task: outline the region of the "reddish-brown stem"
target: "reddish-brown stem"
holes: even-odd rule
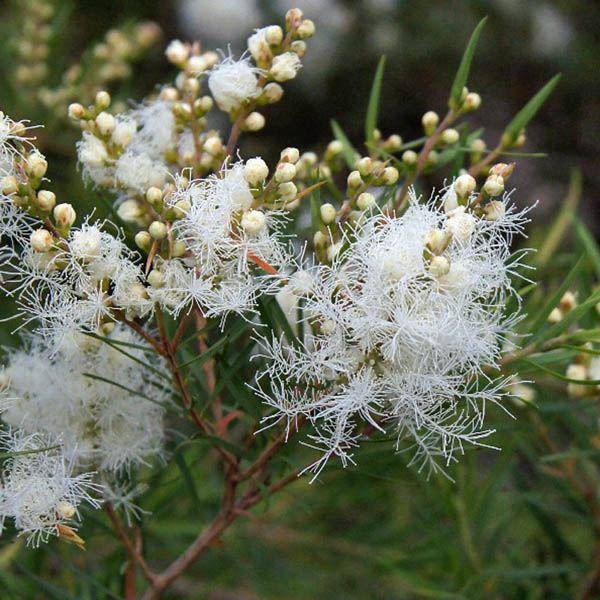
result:
[[[476,164],[471,166],[468,173],[474,177],[477,177],[482,170],[486,166],[495,160],[501,153],[503,149],[502,143],[500,144],[484,158]]]
[[[121,540],[132,562],[139,565],[148,581],[153,585],[156,580],[157,575],[150,569],[137,547],[130,539],[126,532],[123,524],[110,503],[105,503],[105,510],[110,519],[117,534]]]
[[[123,322],[127,325],[137,333],[147,342],[148,342],[157,353],[163,356],[165,355],[165,350],[160,342],[143,329],[143,327],[134,321],[123,318]]]
[[[456,119],[457,114],[450,110],[434,132],[427,140],[419,154],[415,168],[406,178],[395,202],[397,210],[402,210],[407,202],[407,195],[410,188],[414,183],[419,174],[424,170],[429,155],[436,145],[445,129]]]

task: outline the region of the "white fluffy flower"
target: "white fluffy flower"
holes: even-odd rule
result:
[[[404,438],[411,441],[416,458],[436,469],[435,457],[441,455],[447,464],[466,443],[483,444],[485,403],[500,401],[503,382],[489,381],[478,387],[477,379],[484,365],[496,365],[502,341],[515,319],[505,319],[503,309],[507,295],[513,293],[510,277],[519,261],[509,251],[510,236],[521,231],[526,218],[511,207],[500,220],[491,222],[460,211],[446,216],[441,208],[444,202],[440,197],[423,206],[414,201],[399,219],[378,214],[367,217],[352,237],[346,240],[346,252],[335,257],[331,266],[315,266],[303,272],[302,283],[289,282],[301,304],[305,322],[300,346],[290,346],[277,339],[262,340],[268,365],[258,378],[258,394],[276,411],[264,420],[269,424],[284,419],[289,427],[302,415],[313,425],[308,444],[324,453],[311,467],[318,474],[330,456],[338,456],[344,465],[349,464],[365,425],[395,433],[399,446]],[[433,256],[426,246],[433,230],[445,230],[453,234],[441,256]]]
[[[287,52],[274,57],[270,71],[270,73],[275,80],[279,82],[283,82],[293,79],[302,65],[301,61],[297,54],[293,52]]]
[[[243,102],[256,97],[261,93],[258,84],[258,77],[259,69],[251,65],[249,59],[245,58],[235,61],[232,57],[228,57],[218,64],[211,70],[208,81],[209,88],[219,108],[225,112],[229,112],[240,107]]]
[[[79,518],[78,506],[85,501],[96,509],[101,505],[91,494],[99,491],[99,486],[91,482],[92,473],[74,474],[74,463],[60,445],[60,439],[38,434],[27,434],[18,430],[1,433],[0,444],[3,450],[12,453],[22,453],[5,460],[0,491],[0,533],[6,519],[11,518],[20,535],[27,535],[28,544],[35,546],[47,541],[50,536],[60,534],[60,527],[74,518]]]

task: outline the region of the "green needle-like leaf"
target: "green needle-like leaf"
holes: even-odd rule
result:
[[[374,139],[374,132],[377,126],[378,114],[380,101],[382,82],[386,58],[384,54],[380,59],[374,78],[370,94],[365,123],[365,138],[368,143],[372,143]]]

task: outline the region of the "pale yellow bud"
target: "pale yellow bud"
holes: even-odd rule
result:
[[[267,84],[264,88],[262,96],[269,104],[275,103],[279,101],[282,97],[284,92],[282,86],[274,82],[272,82]]]
[[[48,164],[43,155],[37,151],[33,151],[27,158],[25,169],[28,174],[33,177],[40,178],[44,176],[47,170]]]
[[[439,229],[433,229],[426,235],[425,242],[427,247],[435,254],[439,254],[442,250],[445,245],[447,238],[447,234]]]
[[[399,178],[399,174],[398,170],[394,167],[386,167],[382,174],[382,180],[384,184],[389,186],[393,185],[397,182]]]
[[[485,218],[490,221],[496,221],[504,217],[506,211],[504,202],[499,200],[495,200],[488,203],[484,208]]]
[[[361,210],[367,210],[376,204],[376,200],[373,194],[366,192],[362,192],[358,197],[356,203],[357,207]]]
[[[163,193],[161,189],[154,186],[149,188],[146,192],[146,199],[150,204],[154,205],[162,201],[163,197]]]
[[[172,255],[175,257],[180,257],[185,255],[187,251],[187,248],[184,242],[180,240],[177,240],[173,245]]]
[[[152,243],[152,238],[147,231],[141,231],[136,234],[134,239],[135,243],[140,249],[144,250],[148,250]]]
[[[107,135],[111,134],[114,130],[116,125],[116,121],[113,115],[106,112],[102,112],[96,117],[95,121],[97,128],[101,135]]]
[[[320,214],[322,222],[327,225],[335,221],[336,216],[337,212],[334,206],[329,203],[324,203],[320,208]]]
[[[437,113],[433,111],[428,111],[423,115],[421,120],[424,130],[427,135],[431,135],[437,127],[439,123],[439,117]]]
[[[481,104],[481,99],[480,95],[474,92],[469,92],[466,97],[463,104],[463,109],[467,111],[471,111],[475,110],[479,108]]]
[[[444,130],[441,136],[441,139],[443,143],[450,145],[456,144],[460,138],[459,132],[455,129],[451,128],[447,128],[449,129]]]
[[[98,110],[103,110],[109,107],[111,102],[111,97],[109,93],[105,91],[99,91],[95,97],[95,105]]]
[[[315,25],[313,21],[309,19],[304,19],[300,24],[297,29],[297,34],[301,39],[305,39],[310,37],[314,35],[316,30]]]
[[[164,276],[158,269],[154,269],[148,274],[147,278],[148,284],[155,288],[159,288],[163,286],[165,282]]]
[[[18,188],[18,182],[14,176],[5,176],[0,182],[0,189],[4,195],[9,195],[17,192]]]
[[[320,231],[316,231],[313,237],[313,243],[316,249],[317,248],[321,248],[326,246],[329,242],[329,238],[324,233]]]
[[[560,309],[561,308],[555,307],[550,313],[547,318],[548,322],[552,324],[555,324],[560,322],[565,317]]]
[[[84,117],[85,112],[85,108],[79,103],[71,103],[68,108],[68,116],[73,119],[78,120]]]
[[[166,224],[160,221],[153,221],[148,228],[148,232],[153,239],[159,241],[165,238],[168,232]]]
[[[53,215],[56,222],[59,228],[63,229],[68,228],[72,226],[76,219],[76,213],[74,209],[71,204],[67,203],[61,203],[54,207],[53,211]]]
[[[574,309],[577,305],[577,300],[575,295],[572,291],[567,291],[562,297],[559,303],[560,309],[565,313],[570,311]]]
[[[402,145],[402,140],[401,135],[393,134],[386,140],[384,145],[387,150],[393,152],[399,150]]]
[[[359,172],[359,171],[354,170],[356,171],[353,171],[348,175],[347,182],[349,188],[356,188],[360,187],[363,183],[363,181]]]
[[[243,214],[241,221],[241,226],[248,235],[255,236],[262,232],[266,227],[266,216],[261,210],[251,210]]]
[[[410,167],[416,165],[418,159],[418,155],[414,151],[410,150],[406,150],[402,155],[402,159],[403,163]]]
[[[265,34],[265,38],[268,44],[273,46],[277,46],[281,44],[283,40],[283,31],[280,26],[274,25],[275,26],[270,26],[266,28]]]
[[[265,117],[261,114],[257,112],[253,112],[248,115],[245,121],[245,129],[252,132],[258,131],[262,129],[265,125]]]
[[[46,190],[40,190],[37,194],[37,203],[41,210],[46,211],[51,211],[54,207],[56,203],[56,197],[54,193],[50,191]]]
[[[362,177],[366,177],[372,173],[373,169],[373,160],[369,157],[362,157],[356,164],[356,168],[359,172]]]
[[[474,191],[476,186],[476,180],[472,176],[467,174],[463,174],[456,179],[454,183],[454,188],[458,197],[460,198],[464,198]]]
[[[284,202],[288,202],[294,200],[297,194],[297,186],[292,182],[286,182],[278,185],[278,193],[280,196],[280,200]]]
[[[334,140],[329,143],[326,149],[325,155],[326,159],[340,155],[343,150],[343,143],[338,140]]]
[[[432,275],[436,277],[440,277],[446,275],[450,270],[450,262],[446,257],[442,256],[434,256],[431,260],[429,266],[429,270]]]
[[[61,519],[71,519],[75,516],[76,512],[76,508],[70,503],[63,500],[58,503],[56,507],[56,511],[58,515]]]
[[[223,152],[224,147],[222,142],[220,138],[216,136],[212,136],[207,139],[204,143],[203,149],[212,156],[216,156]]]
[[[493,174],[488,177],[483,186],[483,191],[489,196],[493,197],[501,195],[504,191],[504,178],[500,175],[495,175]]]
[[[190,51],[188,46],[184,44],[179,40],[174,40],[170,42],[165,51],[165,55],[170,62],[178,66],[182,66],[188,59]]]
[[[298,148],[292,147],[288,147],[281,151],[280,160],[285,162],[292,163],[297,163],[300,157]]]
[[[269,173],[269,168],[263,159],[259,157],[252,158],[247,161],[244,167],[244,176],[247,182],[251,185],[257,185],[265,181]]]
[[[295,178],[296,174],[296,168],[294,164],[287,162],[279,163],[276,169],[274,177],[278,183],[283,183],[291,181]]]

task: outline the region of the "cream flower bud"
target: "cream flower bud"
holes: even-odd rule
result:
[[[295,178],[296,174],[296,168],[294,164],[287,162],[282,162],[277,165],[274,177],[278,183],[283,183],[291,181]]]
[[[373,169],[373,160],[369,157],[362,157],[356,164],[356,168],[359,172],[362,177],[366,177],[372,173]]]
[[[109,113],[103,111],[96,117],[95,122],[98,129],[101,135],[107,135],[111,134],[114,130],[116,126],[116,121],[113,115]]]
[[[284,92],[282,87],[278,83],[272,82],[264,86],[262,97],[270,104],[277,102],[282,98]]]
[[[313,243],[316,249],[317,248],[321,248],[326,246],[329,242],[329,237],[324,234],[324,233],[320,231],[316,231],[313,237]]]
[[[421,121],[424,129],[427,135],[431,135],[437,127],[439,123],[439,117],[437,113],[433,111],[428,111],[423,114]]]
[[[434,256],[431,260],[429,266],[429,271],[432,275],[436,277],[440,277],[446,275],[450,270],[450,261],[446,257],[442,256]]]
[[[174,215],[174,219],[179,219],[183,218],[188,214],[191,209],[191,205],[190,201],[186,199],[178,200],[173,207]]]
[[[118,121],[116,124],[113,132],[111,138],[114,143],[122,147],[127,147],[132,141],[137,129],[137,124],[132,120],[126,120],[122,121]]]
[[[356,203],[357,207],[361,210],[367,210],[376,204],[376,200],[373,194],[366,192],[362,192],[358,197]]]
[[[406,150],[402,155],[402,162],[408,166],[412,166],[416,165],[418,159],[418,155],[412,150]]]
[[[437,229],[433,229],[426,235],[425,240],[426,246],[435,254],[439,254],[445,244],[447,238],[445,233],[441,230]]]
[[[189,48],[179,40],[174,40],[170,42],[165,51],[165,55],[170,62],[178,66],[182,65],[188,60],[189,54]]]
[[[286,52],[273,58],[270,74],[277,82],[282,82],[290,80],[294,78],[301,67],[301,62],[297,54],[293,52]]]
[[[297,34],[301,39],[305,39],[311,37],[315,34],[315,29],[316,31],[315,25],[313,21],[309,19],[306,19],[301,22],[296,31]]]
[[[450,145],[456,144],[460,140],[460,135],[457,129],[449,128],[444,130],[441,136],[441,139],[443,143]]]
[[[189,57],[186,66],[186,72],[191,75],[198,76],[200,75],[209,68],[209,66],[204,56],[199,55],[196,55]]]
[[[34,231],[31,235],[30,239],[31,245],[34,251],[42,253],[50,250],[53,244],[53,235],[47,230],[42,228]]]
[[[76,512],[76,508],[70,503],[64,500],[62,500],[57,504],[56,508],[56,512],[61,519],[71,519],[75,516]]]
[[[333,140],[327,146],[325,155],[326,159],[329,158],[334,157],[342,153],[343,149],[343,143],[338,140]]]
[[[108,157],[108,153],[104,144],[101,140],[94,136],[90,135],[89,137],[86,137],[84,142],[80,147],[79,158],[83,164],[92,167],[102,166]]]
[[[505,163],[496,163],[490,168],[489,175],[499,175],[503,177],[507,177],[512,171],[509,165]]]
[[[460,176],[455,180],[454,184],[454,188],[459,198],[464,198],[468,196],[472,192],[473,192],[476,186],[476,181],[471,175],[465,174]]]
[[[297,186],[292,182],[286,182],[278,185],[278,192],[280,196],[280,200],[286,202],[293,201],[297,194]]]
[[[46,173],[48,164],[43,155],[37,151],[33,151],[27,158],[25,168],[26,172],[31,176],[38,178],[43,177]]]
[[[263,158],[258,157],[247,160],[244,169],[244,179],[251,185],[257,185],[265,181],[269,173],[269,169]]]
[[[141,231],[136,234],[134,239],[135,243],[140,249],[144,250],[148,250],[152,243],[152,238],[147,231]]]
[[[163,191],[157,187],[151,186],[146,192],[146,199],[150,204],[154,205],[162,201],[163,197]]]
[[[53,212],[54,219],[57,223],[58,227],[62,229],[71,227],[76,219],[76,213],[74,209],[71,204],[67,203],[61,203],[54,207]]]
[[[570,364],[566,370],[566,377],[578,381],[585,381],[587,378],[587,370],[585,366],[580,364]],[[569,383],[567,387],[567,390],[570,395],[577,397],[582,397],[586,395],[590,389],[588,386]]]
[[[71,103],[68,108],[68,116],[73,119],[76,120],[82,119],[85,113],[85,109],[82,104],[78,103]]]
[[[147,275],[147,280],[150,285],[155,288],[159,288],[163,286],[165,282],[164,276],[158,269],[154,269]]]
[[[51,211],[54,207],[56,203],[56,197],[54,193],[50,191],[46,190],[40,190],[37,194],[37,203],[40,208],[44,211]]]
[[[500,175],[490,175],[485,182],[483,186],[483,191],[488,195],[493,197],[501,195],[504,191],[504,178]]]
[[[203,149],[209,154],[213,156],[219,155],[223,150],[223,142],[219,137],[215,136],[210,136],[204,143]]]
[[[74,257],[80,259],[88,260],[98,256],[100,252],[102,240],[100,230],[96,228],[88,228],[75,231],[70,243],[70,250]]]
[[[400,135],[396,134],[391,134],[387,139],[384,144],[385,148],[386,149],[393,152],[399,150],[402,145],[402,139]]]
[[[10,176],[3,177],[0,181],[0,189],[3,194],[8,195],[15,193],[18,189],[18,182],[14,176],[10,175]]]
[[[306,43],[302,40],[296,40],[291,43],[290,47],[291,51],[301,58],[306,54],[307,48]]]
[[[330,245],[327,249],[327,259],[331,262],[337,257],[341,250],[343,245],[343,243],[340,239],[340,241],[336,242],[335,243]]]
[[[382,174],[382,180],[385,185],[393,185],[397,182],[399,178],[399,174],[398,170],[394,167],[386,167]]]
[[[246,130],[251,131],[258,131],[265,126],[265,117],[261,114],[257,112],[253,112],[248,115],[245,121],[245,126]]]
[[[474,216],[466,212],[464,206],[459,206],[450,212],[446,220],[445,227],[446,231],[452,234],[453,238],[460,242],[466,242],[471,236],[475,230],[476,224],[477,222]]]
[[[566,291],[562,297],[559,303],[560,309],[564,312],[568,312],[574,309],[577,305],[577,300],[575,294],[570,291]]]
[[[107,109],[110,105],[111,101],[111,97],[109,93],[102,90],[96,93],[95,100],[95,106],[100,110]]]
[[[185,243],[181,240],[177,240],[173,245],[172,255],[175,257],[180,257],[185,255],[187,251],[187,247]]]
[[[281,27],[277,25],[268,26],[265,31],[265,38],[268,44],[275,46],[280,45],[283,40],[283,31]]]
[[[337,212],[334,206],[330,203],[326,203],[320,206],[320,214],[322,222],[327,225],[335,221],[336,216]]]
[[[478,109],[481,104],[481,96],[475,92],[471,92],[467,94],[467,95],[464,101],[463,106],[464,110],[468,111],[472,111]]]
[[[495,200],[488,203],[484,208],[485,218],[490,221],[496,221],[504,217],[506,211],[504,202],[499,200]]]
[[[241,220],[241,226],[247,234],[253,236],[257,235],[265,229],[266,225],[266,216],[261,210],[251,210],[244,213]]]
[[[356,170],[349,173],[347,180],[347,184],[349,188],[356,188],[360,187],[363,183],[363,181],[359,172]]]
[[[280,160],[285,162],[292,163],[297,163],[300,157],[300,154],[298,148],[292,147],[288,147],[281,151],[280,156]]]
[[[132,199],[128,199],[123,202],[118,206],[117,210],[117,214],[122,221],[129,222],[135,222],[143,215],[143,211],[137,200]]]
[[[563,313],[560,308],[556,307],[550,313],[547,318],[548,322],[552,324],[555,324],[561,322],[564,317]]]
[[[153,221],[148,228],[148,232],[153,239],[159,241],[163,239],[167,236],[167,228],[166,224],[160,221]]]

